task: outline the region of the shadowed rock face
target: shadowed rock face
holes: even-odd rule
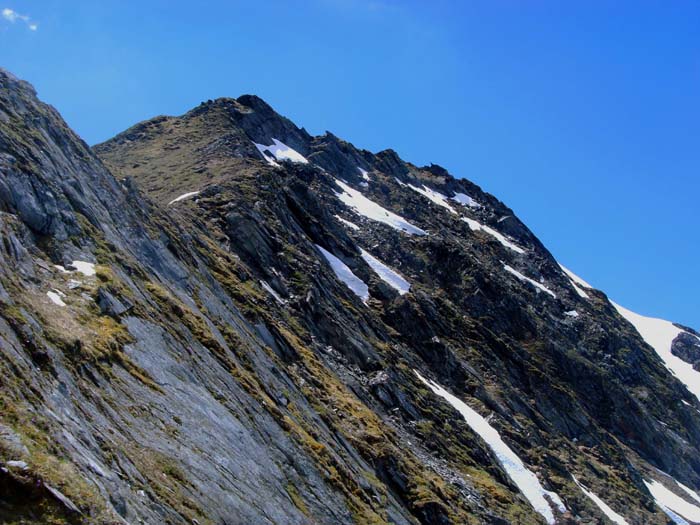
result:
[[[599,291],[587,289],[583,299],[548,251],[505,205],[465,179],[456,179],[440,166],[415,167],[388,150],[373,155],[328,133],[314,138],[252,95],[206,102],[181,117],[159,117],[139,124],[92,150],[70,131],[55,110],[38,101],[32,87],[0,71],[0,488],[0,521],[34,523],[365,524],[544,523],[491,450],[456,410],[424,386],[413,370],[443,386],[484,416],[541,482],[562,499],[568,511],[553,510],[558,523],[596,523],[603,515],[570,477],[574,475],[632,523],[667,523],[642,481],[652,478],[673,485],[657,468],[693,489],[700,489],[700,404]],[[365,303],[342,282],[315,245],[321,246],[368,286],[370,297]],[[368,265],[363,249],[410,284],[409,293],[399,294],[388,272]],[[412,236],[388,225],[390,214],[428,233]],[[693,339],[676,339],[672,352],[693,360]],[[336,178],[353,191],[357,214]],[[365,198],[386,210],[369,215]],[[94,263],[94,275],[75,261]],[[267,159],[254,144],[269,147]]]
[[[672,344],[671,351],[674,355],[680,358],[688,363],[692,364],[695,370],[700,370],[700,338],[689,332],[681,332]]]

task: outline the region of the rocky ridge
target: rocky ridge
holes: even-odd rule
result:
[[[372,154],[329,134],[313,137],[254,96],[208,101],[180,117],[158,117],[132,127],[106,143],[89,149],[66,125],[54,109],[38,101],[31,86],[0,71],[0,367],[0,516],[6,523],[399,523],[607,523],[614,518],[590,493],[631,524],[668,524],[679,507],[658,495],[657,482],[690,506],[700,487],[700,403],[663,352],[697,369],[697,332],[678,326],[667,348],[658,348],[600,292],[572,278],[508,207],[475,185],[437,166],[415,167],[390,150]]]

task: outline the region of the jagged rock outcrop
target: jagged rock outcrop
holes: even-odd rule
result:
[[[671,349],[672,354],[680,358],[684,361],[693,365],[694,370],[700,370],[700,337],[695,333],[688,331],[683,331],[673,341]]]
[[[510,209],[472,183],[453,177],[440,166],[415,167],[390,150],[372,155],[328,133],[314,138],[252,95],[206,102],[181,117],[159,117],[139,124],[92,150],[70,131],[55,110],[38,101],[32,87],[0,71],[0,464],[0,516],[9,523],[210,523],[214,524],[391,523],[603,523],[611,516],[586,493],[593,492],[631,524],[667,524],[654,483],[662,483],[691,505],[694,500],[677,482],[696,492],[700,487],[700,402],[643,336],[601,293],[573,280]],[[698,335],[685,328],[667,352],[686,356]]]

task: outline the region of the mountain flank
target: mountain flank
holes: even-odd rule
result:
[[[253,95],[208,101],[179,117],[160,116],[139,124],[90,149],[26,83],[0,70],[0,521],[4,523],[99,524],[605,524],[700,523],[700,339],[693,329],[631,313],[566,270],[507,206],[471,182],[434,165],[419,167],[403,161],[393,150],[369,153],[331,134],[312,136]]]

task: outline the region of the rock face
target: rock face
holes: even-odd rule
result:
[[[669,371],[659,355],[598,291],[574,281],[510,209],[472,183],[455,178],[438,166],[415,167],[389,150],[372,155],[330,134],[314,138],[252,95],[206,102],[181,117],[159,117],[139,124],[92,150],[70,131],[55,110],[38,101],[31,86],[0,71],[0,521],[11,523],[410,524],[605,523],[611,516],[582,489],[595,494],[631,524],[666,524],[670,519],[646,483],[660,482],[690,505],[700,485],[700,401]],[[528,490],[488,436],[495,434],[533,476]],[[673,343],[673,353],[694,361],[697,336],[689,329]],[[439,392],[449,392],[483,417],[468,420]],[[365,283],[369,296],[361,299],[345,283]],[[531,490],[547,493],[545,508],[537,507]]]
[[[671,353],[686,362],[692,364],[695,370],[700,370],[700,337],[688,331],[684,331],[679,334],[672,344]]]

